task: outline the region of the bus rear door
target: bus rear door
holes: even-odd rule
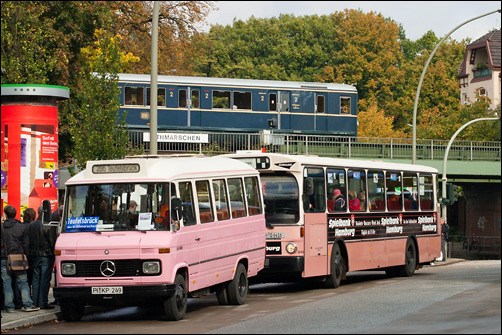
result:
[[[305,247],[304,254],[304,277],[309,277],[325,275],[328,273],[328,257],[327,234],[327,223],[326,221],[327,217],[325,213],[307,213],[305,216],[305,232],[304,243]]]

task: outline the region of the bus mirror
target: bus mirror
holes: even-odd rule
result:
[[[313,179],[312,177],[308,177],[304,179],[304,189],[303,194],[309,196],[314,194],[314,188]]]
[[[172,231],[176,231],[179,226],[179,221],[181,220],[182,214],[181,216],[182,208],[182,203],[180,199],[178,198],[173,198],[171,201],[171,217],[172,221],[174,221],[172,225]]]
[[[51,205],[49,200],[43,200],[42,204],[43,208],[43,222],[45,223],[49,223],[51,220]]]

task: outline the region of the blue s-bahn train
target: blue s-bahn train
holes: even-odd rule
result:
[[[357,136],[357,103],[358,97],[356,88],[351,85],[341,84],[241,79],[232,79],[180,76],[168,76],[158,75],[158,97],[157,118],[158,130],[206,131],[253,132],[273,128],[275,132],[311,134],[331,134]],[[130,129],[148,129],[150,120],[150,75],[138,74],[119,74],[118,84],[121,91],[120,100],[120,113],[126,113],[126,121]]]

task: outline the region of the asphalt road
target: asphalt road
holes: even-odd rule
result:
[[[271,334],[294,333],[424,333],[470,333],[501,334],[501,260],[491,261],[467,261],[441,266],[426,266],[410,278],[387,278],[383,272],[371,272],[349,273],[347,282],[336,289],[324,289],[320,284],[272,284],[252,285],[247,304],[240,306],[219,306],[214,295],[196,299],[190,299],[188,311],[184,320],[173,322],[162,321],[162,316],[153,308],[145,309],[131,307],[85,316],[80,322],[74,323],[60,321],[12,331],[14,333],[32,334],[37,333],[107,334],[124,333],[134,334],[149,333],[200,333],[243,334],[256,333]]]

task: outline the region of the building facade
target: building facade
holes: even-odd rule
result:
[[[491,108],[494,109],[500,104],[501,94],[501,29],[491,31],[467,46],[464,58],[459,67],[458,77],[460,86],[461,104],[468,104],[476,101],[476,94],[483,96],[487,96],[491,101]]]

